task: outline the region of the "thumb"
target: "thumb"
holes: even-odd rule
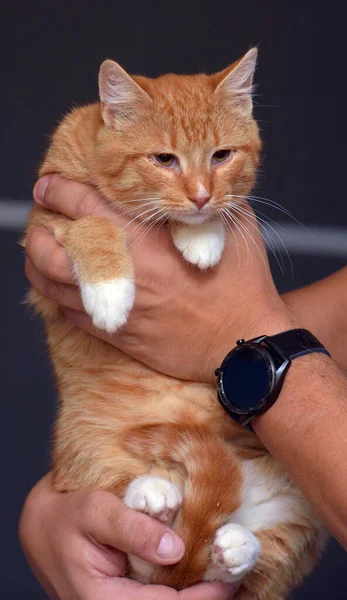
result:
[[[182,557],[185,550],[183,541],[166,526],[155,519],[126,507],[122,500],[109,492],[96,491],[86,493],[78,512],[79,526],[86,536],[91,536],[99,543],[110,546],[126,553],[130,553],[154,564],[172,564],[178,562]]]

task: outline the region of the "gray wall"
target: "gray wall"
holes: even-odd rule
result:
[[[97,68],[105,57],[115,58],[130,71],[154,76],[167,71],[188,72],[218,70],[237,58],[253,44],[259,44],[260,60],[257,73],[258,91],[256,112],[265,142],[263,162],[256,194],[279,202],[311,230],[311,235],[283,213],[262,207],[264,213],[284,226],[275,228],[286,243],[293,262],[293,272],[283,251],[284,275],[273,259],[274,276],[280,290],[288,290],[329,274],[344,264],[347,256],[346,163],[346,68],[347,50],[342,3],[334,2],[320,6],[319,2],[285,2],[256,0],[205,2],[86,2],[75,0],[20,2],[0,2],[1,133],[0,144],[0,255],[2,278],[0,301],[2,344],[1,460],[2,482],[1,505],[1,599],[39,600],[45,597],[26,565],[17,541],[16,526],[21,506],[29,489],[48,468],[50,430],[55,408],[55,396],[40,323],[24,310],[21,303],[27,285],[23,275],[23,254],[16,242],[26,212],[37,167],[47,142],[46,136],[68,107],[97,99]],[[345,584],[346,555],[333,540],[315,573],[293,597],[297,600],[328,598],[338,600],[346,597]]]

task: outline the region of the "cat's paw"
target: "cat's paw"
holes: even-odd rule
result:
[[[90,284],[81,283],[80,287],[83,305],[87,313],[92,317],[93,323],[99,329],[105,330],[109,333],[113,333],[127,322],[128,315],[134,303],[135,289],[133,280],[124,277],[112,280]]]
[[[159,520],[166,523],[171,522],[182,502],[182,495],[176,486],[168,480],[160,477],[147,475],[140,477],[132,481],[127,490],[124,499],[124,503],[129,507],[142,512],[146,513]]]
[[[225,246],[225,230],[222,222],[218,221],[214,221],[195,226],[181,226],[176,228],[172,231],[172,235],[174,243],[177,248],[182,254],[186,260],[192,264],[196,265],[202,270],[214,266],[219,263]]]
[[[210,576],[214,573],[214,578],[231,582],[241,580],[254,566],[260,553],[260,544],[257,538],[247,529],[235,523],[229,523],[217,530],[212,547],[212,562]]]

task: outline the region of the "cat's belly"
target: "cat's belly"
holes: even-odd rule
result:
[[[63,315],[47,323],[48,339],[58,384],[60,399],[59,413],[54,432],[53,464],[55,468],[57,489],[76,489],[87,487],[110,489],[117,476],[122,482],[127,472],[131,478],[148,470],[148,461],[136,460],[123,449],[122,441],[127,430],[136,427],[145,427],[149,425],[191,425],[208,431],[216,438],[230,441],[232,446],[239,446],[242,451],[257,438],[235,424],[226,414],[218,402],[215,388],[206,384],[182,381],[158,373],[127,356],[110,345],[82,332],[68,322]]]

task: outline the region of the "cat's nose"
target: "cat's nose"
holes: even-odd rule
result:
[[[210,194],[206,191],[202,193],[200,192],[189,197],[190,201],[196,204],[197,208],[200,210],[202,209],[204,205],[208,203],[211,198]]]

